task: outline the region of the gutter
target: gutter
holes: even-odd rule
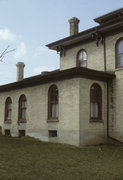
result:
[[[107,71],[106,64],[106,40],[104,36],[104,71],[106,72]]]
[[[78,34],[71,36],[69,36],[65,38],[54,42],[46,45],[49,49],[56,50],[58,51],[58,48],[61,46],[66,47],[71,45],[75,43],[82,42],[82,41],[90,39],[93,40],[93,38],[92,38],[94,33],[97,32],[104,34],[108,32],[116,29],[122,26],[123,26],[123,20],[122,20],[118,22],[116,22],[113,24],[106,25],[102,25],[96,26],[92,28],[86,30],[78,33]]]

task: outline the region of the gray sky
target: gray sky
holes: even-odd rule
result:
[[[79,28],[79,32],[97,25],[93,20],[94,18],[102,15],[109,12],[123,7],[123,0],[0,0],[0,55],[9,44],[10,46],[8,50],[16,48],[16,51],[9,53],[4,56],[3,62],[0,62],[0,84],[4,84],[16,81],[16,66],[15,66],[18,61],[22,61],[26,64],[25,71],[25,77],[36,75],[45,70],[51,70],[59,68],[59,57],[55,51],[48,50],[45,45],[65,37],[69,36],[69,25],[68,20],[72,17],[77,17],[80,19]]]

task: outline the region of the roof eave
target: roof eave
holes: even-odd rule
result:
[[[103,34],[105,34],[107,32],[117,29],[117,28],[122,26],[123,24],[123,20],[120,21],[113,24],[107,25],[102,25],[96,26],[92,28],[85,31],[79,33],[75,35],[71,36],[65,38],[52,43],[45,45],[50,49],[58,51],[58,47],[62,46],[65,47],[81,41],[88,40],[86,39],[95,40],[92,37],[93,33],[97,32],[97,31]]]
[[[103,22],[101,21],[105,21],[105,20],[110,18],[110,19],[117,15],[118,16],[123,13],[123,8],[119,8],[121,9],[118,9],[109,13],[105,14],[94,19],[94,21],[100,24]]]
[[[79,67],[69,69],[60,71],[48,73],[47,75],[40,75],[28,78],[25,79],[21,81],[8,84],[1,86],[0,87],[0,92],[3,92],[12,90],[17,89],[26,88],[34,86],[51,82],[56,82],[62,80],[75,78],[79,77],[83,78],[99,80],[100,81],[104,81],[106,82],[112,80],[115,76],[116,75],[112,72],[113,73],[107,73],[102,71],[98,71],[90,69]]]

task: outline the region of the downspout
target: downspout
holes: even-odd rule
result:
[[[109,83],[107,80],[107,136],[109,139]],[[104,70],[106,73],[107,68],[106,70],[106,41],[104,36],[103,40],[104,54]]]
[[[107,80],[107,136],[109,139],[109,84]]]
[[[107,68],[106,70],[106,43],[105,38],[104,36],[103,41],[104,47],[103,45],[104,49],[104,70],[106,73]]]

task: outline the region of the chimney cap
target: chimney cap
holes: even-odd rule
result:
[[[76,23],[74,22],[79,23],[80,21],[77,17],[73,17],[68,20],[70,24],[71,23]]]
[[[25,67],[25,66],[24,62],[17,62],[16,66],[18,67],[19,66]]]

